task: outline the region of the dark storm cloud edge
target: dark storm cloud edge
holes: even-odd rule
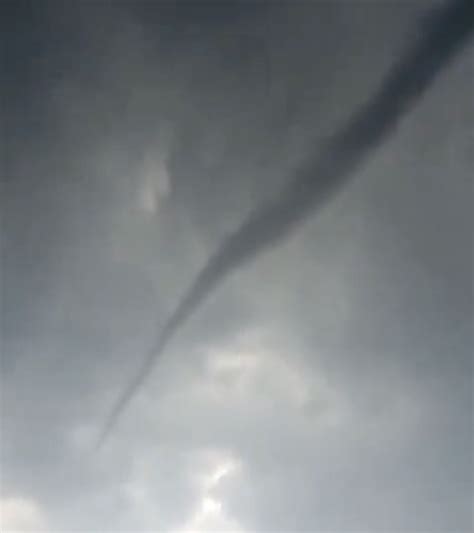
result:
[[[98,442],[98,447],[107,438],[117,421],[152,369],[155,362],[173,336],[211,292],[216,288],[227,275],[269,247],[277,244],[312,212],[323,205],[334,191],[345,182],[364,160],[394,129],[398,121],[422,95],[437,75],[467,40],[473,28],[474,4],[469,0],[457,0],[435,11],[427,23],[421,27],[422,34],[415,44],[395,64],[371,99],[351,116],[346,124],[331,137],[315,158],[310,158],[297,170],[293,179],[273,202],[258,209],[222,244],[210,258],[163,327],[154,346],[137,374],[121,395],[106,420]]]

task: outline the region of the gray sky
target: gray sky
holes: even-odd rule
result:
[[[472,96],[472,43],[441,75],[416,108],[338,196],[281,245],[226,281],[174,340],[100,452],[91,452],[106,414],[152,344],[157,331],[209,255],[250,212],[286,184],[293,169],[367,99],[403,49],[420,32],[419,18],[441,2],[345,3],[124,3],[17,3],[8,6],[7,98],[7,174],[3,185],[1,461],[0,506],[3,530],[111,531],[467,531],[472,529]]]

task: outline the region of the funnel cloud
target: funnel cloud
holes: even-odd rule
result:
[[[441,8],[436,8],[432,16],[421,25],[419,38],[395,64],[390,70],[375,93],[331,138],[296,170],[293,179],[273,201],[257,210],[224,242],[208,260],[162,329],[138,373],[123,392],[105,422],[98,445],[102,444],[112,431],[120,416],[143,383],[157,359],[169,342],[195,311],[229,274],[269,248],[278,244],[308,216],[317,212],[340,186],[344,184],[373,151],[395,130],[398,122],[422,96],[437,76],[466,42],[473,29],[473,4],[468,0],[457,0]]]

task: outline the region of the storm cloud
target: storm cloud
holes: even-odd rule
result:
[[[277,244],[296,225],[317,208],[325,204],[330,193],[344,182],[357,167],[394,129],[398,121],[423,94],[438,73],[465,42],[472,31],[474,24],[474,11],[471,1],[457,0],[425,21],[420,31],[422,37],[394,66],[376,93],[320,151],[315,159],[310,159],[299,169],[289,185],[274,202],[257,210],[212,255],[159,334],[157,342],[138,373],[119,399],[106,422],[99,440],[101,444],[126,406],[151,370],[154,363],[175,333],[196,309],[227,275],[263,251],[269,246]]]
[[[305,162],[315,161],[379,90],[381,84],[450,4],[444,0],[408,2],[128,2],[21,1],[3,3],[6,52],[2,90],[6,155],[1,194],[1,250],[0,529],[8,531],[229,531],[242,533],[264,531],[472,531],[472,340],[472,176],[473,84],[472,40],[440,73],[421,98],[353,172],[332,200],[259,256],[226,278],[166,347],[156,370],[139,390],[99,453],[90,453],[97,434],[129,376],[133,376],[189,284],[223,242],[263,206],[272,205]]]

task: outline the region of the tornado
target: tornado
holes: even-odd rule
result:
[[[206,299],[224,280],[228,275],[265,251],[281,242],[310,215],[318,212],[338,189],[347,182],[367,159],[390,134],[394,132],[399,121],[418,101],[440,73],[466,44],[473,30],[474,20],[474,2],[470,0],[456,0],[436,9],[420,25],[419,36],[390,69],[374,93],[321,148],[314,147],[318,155],[308,157],[295,172],[291,180],[273,200],[254,211],[218,248],[210,257],[168,319],[136,375],[119,397],[106,419],[97,444],[99,448],[113,430],[124,411],[151,372],[156,361],[170,341]]]

